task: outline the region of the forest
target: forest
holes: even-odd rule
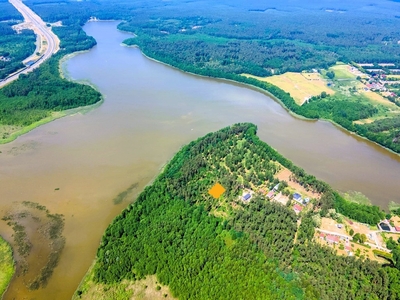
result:
[[[54,28],[54,32],[58,35],[61,41],[61,50],[47,61],[41,67],[26,75],[22,74],[17,81],[7,85],[0,90],[0,125],[6,125],[27,126],[44,118],[50,116],[51,112],[63,110],[93,104],[101,100],[101,94],[89,86],[71,82],[60,77],[59,66],[59,61],[65,55],[77,51],[90,49],[97,43],[92,37],[88,37],[79,25],[66,27],[58,27]]]
[[[134,32],[137,36],[124,41],[128,45],[138,45],[146,55],[186,71],[206,76],[230,79],[259,87],[269,92],[276,97],[290,110],[301,116],[313,119],[325,119],[333,121],[348,130],[356,133],[400,154],[400,128],[393,119],[376,121],[369,125],[353,123],[355,121],[377,116],[378,110],[361,96],[351,96],[335,95],[322,98],[315,97],[303,106],[297,105],[291,96],[273,85],[238,76],[244,73],[260,76],[269,76],[290,71],[294,72],[307,71],[314,69],[325,69],[339,61],[346,62],[373,62],[389,61],[395,64],[399,63],[400,46],[397,42],[400,36],[395,24],[399,21],[397,17],[383,12],[369,16],[370,22],[365,21],[366,15],[353,8],[341,10],[342,15],[326,14],[332,10],[318,11],[304,7],[305,14],[294,14],[295,9],[283,12],[276,8],[266,9],[250,9],[249,13],[239,14],[240,6],[228,9],[218,16],[210,11],[196,15],[190,14],[179,16],[167,12],[142,14],[120,24],[119,29]],[[383,123],[391,125],[389,130],[376,130]],[[287,22],[288,16],[294,22]],[[353,26],[345,26],[349,22]]]
[[[93,276],[95,282],[102,285],[107,295],[107,286],[126,280],[137,281],[155,273],[161,284],[168,285],[174,297],[183,299],[398,299],[400,274],[397,266],[383,266],[368,259],[338,256],[333,249],[317,244],[313,239],[315,226],[313,215],[324,213],[322,207],[332,209],[336,201],[334,193],[329,186],[294,165],[257,137],[255,125],[246,123],[231,126],[205,136],[185,146],[177,153],[151,185],[147,186],[134,203],[117,216],[104,233],[97,255]],[[298,218],[292,209],[255,194],[248,204],[238,199],[244,188],[271,181],[279,170],[278,163],[289,168],[303,185],[313,189],[319,189],[323,196],[317,204],[321,212],[308,212],[301,217],[301,226],[297,222]],[[226,188],[226,192],[216,200],[207,192],[217,181]],[[84,297],[87,290],[81,287],[76,293],[77,297]]]
[[[36,37],[32,30],[23,30],[19,33],[11,27],[23,19],[20,14],[8,1],[0,0],[0,9],[1,13],[0,18],[0,80],[25,66],[21,62],[30,55],[34,53],[36,47],[35,45]]]

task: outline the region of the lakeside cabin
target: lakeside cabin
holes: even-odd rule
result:
[[[246,194],[242,197],[243,201],[247,202],[248,201],[251,199],[251,195],[252,194],[248,193]]]
[[[293,207],[293,209],[297,215],[298,214],[303,210],[303,207],[301,205],[297,204],[296,203]]]
[[[296,193],[293,194],[293,199],[298,202],[301,203],[302,203],[302,198],[300,194]]]

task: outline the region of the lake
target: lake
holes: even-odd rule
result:
[[[97,40],[98,45],[88,52],[76,55],[65,62],[63,68],[71,79],[89,81],[95,85],[104,96],[104,103],[84,114],[79,113],[51,122],[32,131],[9,144],[0,145],[0,212],[2,216],[15,209],[17,203],[24,201],[36,202],[47,207],[50,212],[64,215],[66,244],[59,263],[46,287],[32,292],[25,287],[23,276],[14,278],[4,299],[70,299],[95,256],[101,237],[107,226],[159,172],[165,163],[185,144],[207,133],[238,122],[251,122],[257,124],[259,137],[302,168],[341,191],[355,190],[367,195],[373,203],[385,208],[391,200],[400,202],[400,157],[376,145],[346,132],[325,121],[306,121],[293,117],[279,104],[261,92],[235,84],[188,74],[148,59],[142,55],[139,49],[121,46],[121,42],[132,35],[116,30],[117,22],[88,22],[83,29]],[[29,269],[32,274],[39,271],[43,262],[42,248],[33,242],[31,256],[37,257],[37,263]],[[118,205],[114,204],[113,198],[134,184],[134,188],[128,198]],[[0,232],[8,241],[12,241],[12,232],[6,222],[0,221]]]

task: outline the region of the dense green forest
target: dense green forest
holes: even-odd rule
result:
[[[41,66],[41,67],[26,75],[20,75],[19,79],[1,89],[0,92],[0,125],[6,125],[27,126],[48,116],[53,112],[96,103],[101,99],[101,95],[90,86],[74,83],[61,78],[59,71],[59,60],[65,55],[77,51],[91,49],[96,43],[92,37],[87,36],[80,26],[75,25],[73,26],[53,28],[54,32],[58,35],[61,41],[61,50]]]
[[[105,284],[103,293],[107,294],[107,285],[118,283],[125,279],[136,281],[155,273],[161,284],[168,285],[174,296],[183,299],[398,299],[399,295],[400,272],[396,267],[384,266],[368,260],[337,256],[333,250],[320,245],[313,241],[315,225],[313,218],[314,214],[321,214],[337,205],[335,194],[328,185],[308,175],[256,137],[256,126],[249,124],[238,124],[207,135],[183,147],[150,186],[146,187],[137,200],[122,212],[106,230],[98,250],[93,279],[99,284]],[[279,171],[279,164],[291,169],[297,181],[308,188],[320,191],[323,195],[315,205],[318,212],[304,213],[298,228],[298,218],[292,209],[275,202],[270,202],[260,195],[255,194],[249,203],[243,203],[239,198],[244,188],[256,186],[264,182],[275,183],[274,175]],[[217,181],[227,189],[219,199],[212,198],[207,192]],[[84,296],[87,291],[82,287],[77,292],[78,297]]]
[[[22,21],[22,17],[18,11],[6,0],[0,0],[0,44],[0,80],[23,67],[22,61],[34,52],[36,47],[35,44],[36,38],[34,32],[30,30],[23,30],[19,33],[11,27]]]

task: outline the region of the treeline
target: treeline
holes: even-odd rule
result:
[[[39,68],[26,75],[21,74],[18,80],[6,86],[0,90],[0,124],[9,125],[27,126],[48,116],[53,111],[59,111],[76,107],[89,105],[98,102],[102,96],[90,86],[70,82],[60,78],[58,67],[60,56],[57,55],[46,62]]]
[[[25,75],[21,74],[18,80],[12,83],[7,85],[0,90],[0,125],[9,125],[26,126],[38,121],[50,115],[52,111],[59,111],[72,108],[94,104],[101,99],[101,94],[89,86],[71,82],[60,77],[59,68],[59,60],[65,55],[77,51],[91,49],[97,42],[91,37],[87,36],[85,32],[78,26],[71,27],[54,27],[54,31],[59,37],[61,41],[59,52],[32,72]]]
[[[281,100],[289,110],[309,118],[322,118],[331,120],[350,131],[354,132],[396,152],[400,153],[400,131],[398,127],[388,131],[371,132],[368,126],[352,123],[357,120],[374,116],[378,111],[371,105],[348,98],[324,98],[299,107],[290,95],[272,85],[239,76],[242,73],[264,76],[290,71],[298,71],[315,68],[326,68],[339,60],[346,62],[354,60],[358,62],[388,62],[399,63],[400,49],[397,44],[398,36],[397,30],[400,22],[398,18],[388,18],[385,11],[380,14],[371,14],[357,9],[358,4],[350,5],[348,14],[328,13],[309,3],[302,4],[305,10],[299,13],[297,7],[285,6],[287,16],[283,17],[279,10],[268,10],[268,19],[261,13],[250,4],[237,3],[233,6],[223,0],[217,9],[212,2],[196,3],[196,15],[193,14],[193,8],[190,3],[170,2],[161,4],[150,1],[100,1],[92,2],[84,1],[76,2],[64,1],[59,4],[64,8],[54,11],[55,0],[34,0],[26,3],[47,22],[61,21],[67,26],[55,29],[57,34],[74,37],[77,41],[67,45],[64,41],[64,46],[69,49],[86,49],[89,45],[75,47],[74,44],[82,45],[87,42],[79,39],[85,36],[79,28],[92,16],[102,19],[122,19],[127,21],[119,25],[119,29],[131,31],[137,34],[138,38],[126,40],[126,44],[138,44],[144,53],[149,56],[186,71],[207,76],[230,79],[259,87],[268,91]],[[366,18],[370,19],[372,23],[365,23]],[[227,8],[222,15],[221,7]],[[395,3],[391,3],[393,7],[397,7]],[[346,26],[350,21],[352,26]]]
[[[292,210],[277,203],[272,203],[258,196],[254,196],[249,204],[242,204],[237,200],[244,187],[234,192],[229,189],[236,186],[224,186],[228,191],[219,199],[214,199],[207,192],[215,182],[223,182],[227,172],[238,175],[237,181],[241,182],[241,176],[253,171],[257,176],[250,176],[249,185],[257,184],[260,179],[257,174],[265,168],[253,163],[259,158],[267,163],[268,172],[275,173],[273,160],[289,164],[270,147],[258,139],[255,126],[251,124],[238,124],[205,136],[182,148],[155,181],[140,194],[136,202],[123,211],[106,230],[97,253],[97,259],[94,269],[95,282],[106,284],[117,283],[124,279],[139,280],[148,275],[156,274],[159,282],[169,286],[174,296],[181,299],[386,299],[398,299],[399,273],[397,269],[387,268],[368,260],[337,256],[332,250],[320,246],[312,241],[315,229],[312,212],[303,216],[299,230],[297,230],[297,217]],[[237,150],[231,160],[227,165],[225,157]],[[86,290],[78,290],[77,295],[85,294]],[[318,182],[312,182],[310,186],[316,186]],[[293,242],[297,231],[297,243]],[[235,209],[230,205],[236,203]],[[330,186],[324,185],[327,191]]]
[[[208,66],[198,67],[197,66],[178,59],[177,56],[165,52],[161,49],[155,49],[151,46],[152,41],[140,37],[131,38],[124,41],[127,45],[138,45],[145,54],[156,59],[187,72],[194,73],[199,75],[232,80],[260,88],[270,93],[283,103],[287,109],[299,115],[313,119],[324,119],[331,120],[348,130],[354,132],[396,152],[400,154],[400,128],[394,128],[390,132],[385,131],[373,132],[369,131],[369,125],[363,125],[354,123],[354,121],[371,117],[378,113],[377,108],[370,104],[361,102],[354,98],[338,95],[334,95],[312,101],[301,106],[298,105],[290,94],[275,86],[269,83],[260,81],[256,79],[227,72],[217,67]],[[256,66],[254,69],[248,71],[256,75],[259,71]],[[120,28],[124,28],[121,24]]]
[[[216,12],[212,5],[204,6],[197,4],[198,15],[194,15],[182,9],[179,15],[167,8],[162,11],[145,11],[120,26],[125,30],[134,32],[140,36],[148,36],[152,44],[148,46],[166,52],[173,52],[180,60],[184,60],[200,67],[204,65],[212,65],[228,72],[242,73],[249,69],[259,70],[252,75],[267,76],[272,69],[276,73],[307,70],[314,68],[326,68],[338,61],[350,62],[355,61],[381,62],[382,61],[399,62],[400,49],[397,44],[399,20],[389,20],[383,15],[357,16],[360,12],[356,10],[349,14],[328,14],[320,9],[300,12],[290,11],[290,5],[285,7],[286,13],[285,17],[276,10],[268,11],[268,17],[262,14],[247,11],[243,14],[241,6],[247,5],[236,3],[234,7],[230,7],[222,14]],[[364,23],[365,18],[373,19],[374,25]],[[307,7],[307,3],[302,3],[302,7]],[[346,26],[350,21],[353,26]]]
[[[352,202],[346,200],[337,193],[334,193],[335,198],[335,202],[334,207],[338,213],[340,213],[350,218],[359,222],[364,223],[371,225],[377,225],[380,221],[384,219],[386,214],[378,206],[372,205],[368,205],[360,204]]]
[[[23,19],[21,14],[7,1],[2,0],[0,3],[0,12],[1,10],[0,20],[0,80],[3,79],[14,72],[24,67],[22,61],[29,56],[34,53],[36,46],[35,47],[36,36],[32,30],[23,30],[19,33],[11,27],[17,24]]]

